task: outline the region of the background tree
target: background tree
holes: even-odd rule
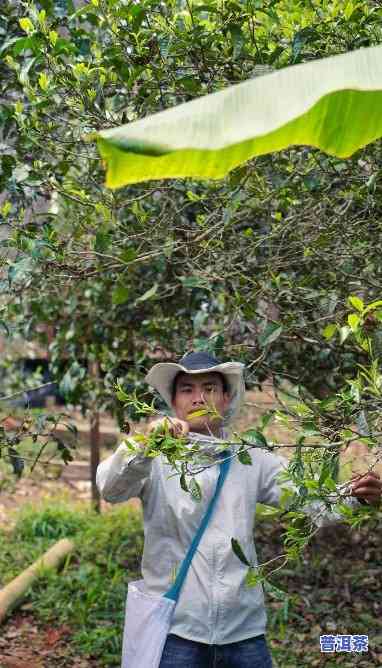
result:
[[[55,336],[49,345],[52,367],[63,395],[86,410],[110,409],[122,417],[114,392],[114,382],[122,377],[126,388],[142,390],[142,376],[151,355],[182,354],[186,349],[208,347],[227,358],[232,356],[248,363],[247,386],[260,385],[266,379],[301,386],[299,403],[310,402],[316,412],[296,414],[302,428],[339,442],[367,401],[377,416],[380,399],[362,391],[362,405],[347,395],[329,412],[327,398],[355,376],[371,350],[361,346],[367,335],[373,339],[373,360],[377,357],[381,315],[377,307],[362,316],[362,340],[348,324],[349,296],[363,297],[364,305],[380,297],[380,143],[374,143],[346,162],[303,147],[252,160],[220,181],[201,183],[190,181],[154,182],[110,192],[103,187],[104,171],[95,146],[86,136],[105,127],[116,126],[277,68],[380,43],[382,19],[379,2],[257,1],[251,0],[203,3],[179,0],[142,2],[93,0],[85,3],[59,2],[6,2],[1,11],[2,48],[1,81],[2,155],[0,185],[2,193],[3,237],[2,319],[11,333],[48,344],[45,326],[51,327]],[[89,365],[99,364],[98,376],[88,374]]]

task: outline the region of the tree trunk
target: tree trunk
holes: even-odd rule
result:
[[[100,495],[96,483],[96,476],[97,468],[100,462],[100,415],[95,405],[90,416],[90,456],[91,490],[91,503],[93,508],[97,513],[101,513]],[[96,383],[99,376],[98,362],[94,361],[90,366],[90,372]]]
[[[98,411],[94,411],[91,416],[90,421],[90,459],[91,481],[91,501],[93,509],[98,513],[101,513],[100,496],[96,483],[96,473],[100,460],[100,417]]]

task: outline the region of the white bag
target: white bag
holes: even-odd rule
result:
[[[160,663],[165,643],[170,629],[176,601],[161,595],[155,596],[147,594],[145,590],[144,580],[129,582],[126,606],[122,656],[122,668],[158,668]]]
[[[220,472],[215,491],[200,526],[180,567],[174,584],[165,595],[151,595],[146,592],[144,580],[129,582],[126,605],[122,654],[122,668],[159,668],[163,651],[171,625],[174,612],[181,589],[194,555],[211,516],[230,466],[230,460],[228,458],[219,464]]]

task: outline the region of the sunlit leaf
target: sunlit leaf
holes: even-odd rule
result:
[[[258,77],[123,126],[103,131],[98,134],[99,149],[107,164],[106,186],[116,188],[131,183],[149,180],[180,177],[207,178],[222,178],[232,169],[255,156],[281,150],[293,145],[311,145],[337,157],[348,157],[360,148],[382,136],[382,47],[377,46],[285,68],[262,77]]]
[[[348,300],[349,304],[357,310],[362,313],[362,312],[364,308],[364,301],[356,296],[350,296]]]
[[[337,328],[336,324],[332,323],[326,326],[322,332],[323,336],[328,340],[333,337],[333,336],[336,332]]]
[[[191,420],[196,418],[204,416],[209,415],[211,411],[208,409],[200,409],[187,414],[186,418],[187,420]]]
[[[357,314],[353,313],[348,315],[348,323],[352,331],[356,331],[358,328],[360,322],[360,318]]]
[[[382,300],[377,300],[367,305],[364,312],[365,314],[382,306]]]
[[[263,578],[258,568],[254,568],[250,567],[248,571],[245,579],[245,583],[246,587],[251,588],[256,586],[262,582]]]

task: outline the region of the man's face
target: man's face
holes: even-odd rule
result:
[[[220,415],[224,416],[229,404],[230,399],[228,393],[224,392],[222,378],[218,373],[212,372],[198,374],[191,374],[183,373],[178,376],[176,382],[176,391],[172,404],[177,417],[188,422],[190,426],[190,430],[199,433],[210,433],[217,434],[221,427],[222,420],[208,415],[187,419],[188,415],[193,412],[204,408],[208,405],[213,406]]]

